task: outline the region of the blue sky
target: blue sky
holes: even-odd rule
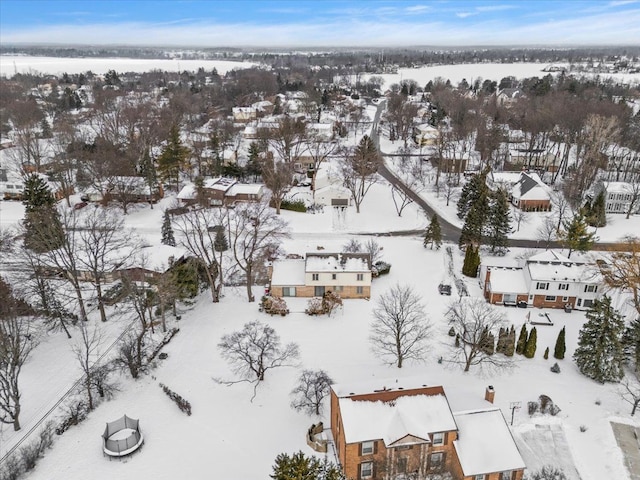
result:
[[[291,46],[308,47],[331,46],[372,46],[544,45],[640,44],[640,0],[538,0],[485,1],[453,0],[408,1],[402,0],[305,0],[287,1],[249,0],[179,0],[150,1],[128,0],[78,1],[70,0],[0,0],[0,43],[111,44],[164,46]]]

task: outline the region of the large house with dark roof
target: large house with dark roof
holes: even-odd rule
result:
[[[492,386],[487,387],[484,398],[454,391],[449,394],[443,386],[430,386],[420,379],[406,378],[398,380],[369,382],[346,385],[332,385],[331,390],[331,428],[336,454],[347,478],[362,480],[384,480],[406,478],[425,480],[433,474],[447,472],[456,480],[522,480],[524,473],[525,465],[500,409],[493,405],[495,392]]]

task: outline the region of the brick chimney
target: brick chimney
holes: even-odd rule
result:
[[[495,391],[492,385],[488,385],[485,391],[485,400],[493,404],[494,403]]]

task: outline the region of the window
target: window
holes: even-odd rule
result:
[[[318,281],[319,279],[319,275],[318,273],[314,273],[313,275],[312,273],[312,281]]]
[[[503,471],[505,472],[501,472],[499,479],[500,480],[512,480],[513,475],[513,471]]]
[[[595,285],[585,285],[584,292],[594,293],[597,292],[597,286]]]
[[[401,445],[396,447],[395,446],[395,450],[399,451],[408,450],[412,449],[412,445]]]
[[[357,274],[357,281],[363,281],[363,274],[359,273],[361,274]]]
[[[295,297],[296,295],[296,288],[294,287],[283,287],[282,293],[283,297]]]
[[[562,299],[563,302],[567,302],[568,301],[568,297],[567,296],[563,296]]]
[[[337,276],[334,272],[332,275],[332,280],[336,280]]]
[[[340,293],[343,292],[344,288],[344,286],[334,286],[333,289],[336,293]]]
[[[536,287],[536,289],[541,290],[548,290],[549,284],[548,282],[537,282]]]
[[[361,293],[362,295],[364,290],[362,286],[358,286],[357,288],[356,286],[356,293],[361,295]]]
[[[432,444],[435,445],[443,445],[444,443],[444,433],[440,432],[438,433],[434,433],[432,437]]]
[[[568,290],[569,286],[569,284],[567,283],[560,283],[559,286],[559,290]]]
[[[479,474],[474,476],[474,480],[485,480],[485,474]]]
[[[545,301],[548,302],[555,302],[556,300],[556,296],[551,296],[547,295],[546,297],[545,295]]]
[[[368,441],[366,442],[362,442],[361,447],[361,455],[366,455],[373,454],[374,452],[374,442],[372,441]]]
[[[583,303],[583,307],[586,308],[591,308],[593,305],[593,300],[589,300],[585,299]]]
[[[373,462],[365,462],[360,464],[360,478],[371,478],[373,475]]]
[[[440,470],[444,465],[444,453],[442,452],[435,452],[437,453],[432,453],[429,458],[429,470]]]

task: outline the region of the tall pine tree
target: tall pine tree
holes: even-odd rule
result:
[[[433,216],[425,232],[424,240],[423,245],[425,248],[430,245],[432,250],[434,245],[438,251],[441,247],[442,243],[442,238],[441,229],[437,215],[433,215]]]
[[[525,323],[521,328],[520,332],[516,346],[515,352],[520,355],[524,354],[525,348],[527,343],[528,337],[527,329]]]
[[[587,221],[590,226],[598,228],[606,226],[606,214],[605,207],[606,205],[604,191],[603,189],[596,197],[590,209]]]
[[[158,158],[158,169],[161,179],[165,182],[171,182],[175,181],[176,191],[179,187],[179,178],[181,170],[186,166],[189,153],[189,149],[182,145],[178,128],[175,124],[170,131],[167,144]]]
[[[477,274],[478,268],[480,264],[479,247],[474,247],[473,245],[469,245],[466,250],[465,255],[462,271],[463,275],[474,278],[478,275]]]
[[[45,180],[35,173],[28,176],[24,182],[23,201],[25,208],[25,217],[23,223],[25,230],[24,242],[26,247],[36,252],[42,253],[60,248],[64,241],[64,232],[54,197]]]
[[[504,251],[508,245],[508,235],[512,230],[511,226],[509,202],[505,189],[498,189],[491,197],[491,201],[488,214],[486,230],[487,243],[491,246],[491,251],[495,252],[497,248],[500,251]]]
[[[161,243],[167,245],[176,247],[176,243],[172,227],[170,214],[169,214],[168,210],[165,210],[163,216],[163,221],[161,231]]]
[[[523,353],[526,358],[534,358],[537,347],[537,330],[534,326],[529,335]]]
[[[586,313],[587,321],[579,332],[578,346],[573,356],[581,372],[585,375],[601,383],[620,380],[623,376],[624,351],[622,337],[625,326],[623,316],[611,306],[611,298],[605,295],[599,300],[595,300],[591,309]]]
[[[565,354],[566,350],[565,335],[565,326],[560,331],[556,340],[554,351],[554,358],[559,359],[564,359]]]

